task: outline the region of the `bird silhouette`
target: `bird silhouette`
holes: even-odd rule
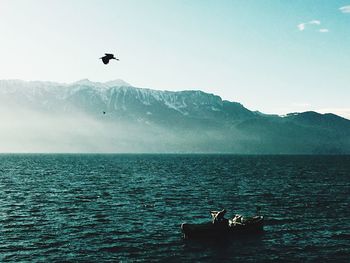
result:
[[[111,59],[114,59],[119,61],[119,59],[115,58],[114,54],[106,53],[105,52],[105,56],[104,56],[99,59],[102,59],[102,61],[104,64],[108,64]]]

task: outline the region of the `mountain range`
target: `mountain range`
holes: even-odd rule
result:
[[[322,114],[315,112],[290,113],[285,116],[270,115],[255,111],[251,111],[238,102],[227,101],[216,95],[197,90],[189,90],[176,92],[137,88],[121,80],[117,80],[103,83],[93,82],[86,79],[69,84],[37,81],[0,80],[0,152],[119,152],[134,153],[226,153],[249,154],[350,154],[350,120],[331,114]]]

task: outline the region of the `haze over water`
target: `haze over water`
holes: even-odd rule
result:
[[[329,261],[346,262],[350,255],[350,227],[349,192],[350,156],[250,156],[228,155],[80,155],[2,154],[0,160],[0,261],[5,262],[70,262],[143,261],[191,262],[273,261],[321,262]],[[229,216],[239,213],[246,215],[253,215],[258,204],[266,218],[265,232],[261,235],[220,241],[196,242],[182,239],[180,228],[181,222],[200,222],[210,220],[209,211],[226,207]]]

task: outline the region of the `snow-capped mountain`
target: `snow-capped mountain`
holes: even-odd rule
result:
[[[129,84],[121,80],[112,81],[103,83],[93,82],[86,79],[69,84],[64,84],[48,82],[27,82],[16,80],[5,80],[0,81],[0,88],[1,100],[10,103],[33,108],[49,111],[53,111],[62,113],[77,110],[92,114],[99,114],[104,111],[111,117],[135,116],[140,117],[148,117],[156,115],[162,115],[166,113],[170,115],[182,116],[188,118],[199,118],[208,119],[223,118],[229,120],[234,120],[234,117],[246,118],[254,116],[255,114],[246,109],[239,103],[224,101],[218,96],[200,91],[182,91],[178,92],[168,91],[162,91],[133,87]]]
[[[13,123],[19,124],[16,130],[32,130],[38,136],[35,140],[31,137],[24,141],[25,144],[32,141],[31,147],[27,147],[29,152],[39,137],[51,142],[58,138],[70,144],[59,143],[63,146],[72,145],[74,147],[58,149],[49,147],[47,151],[63,151],[162,152],[224,152],[247,153],[350,153],[350,121],[335,115],[310,112],[290,114],[282,118],[276,115],[268,115],[257,112],[252,112],[239,103],[222,100],[219,96],[196,90],[178,91],[161,91],[134,87],[120,79],[104,83],[94,82],[85,79],[70,84],[35,81],[28,82],[19,80],[0,80],[0,107],[3,119],[7,120],[4,130],[11,134]],[[15,145],[20,137],[28,138],[27,132],[15,137]],[[13,149],[11,142],[7,142],[7,149]],[[55,130],[49,128],[58,126]],[[12,137],[5,133],[6,137]]]

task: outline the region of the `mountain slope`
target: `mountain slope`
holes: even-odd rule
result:
[[[0,80],[0,117],[3,121],[1,127],[0,138],[5,146],[0,151],[38,151],[69,152],[213,152],[290,154],[301,153],[350,153],[350,121],[333,114],[321,114],[314,112],[295,113],[282,117],[250,111],[239,103],[222,100],[219,96],[198,91],[187,91],[175,92],[136,88],[121,80],[100,83],[83,80],[70,84],[64,84],[48,82],[28,82],[17,80]]]

